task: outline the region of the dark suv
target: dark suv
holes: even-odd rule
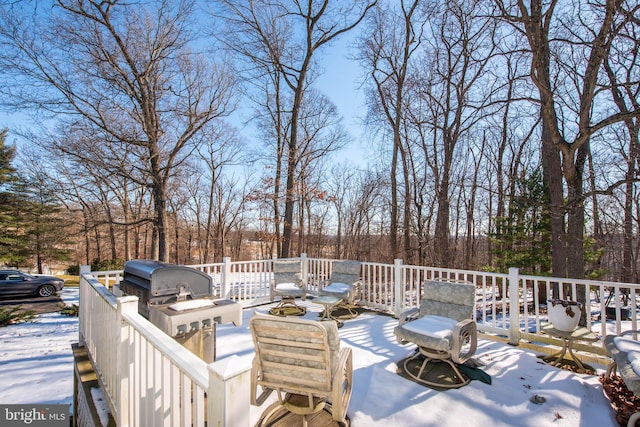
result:
[[[38,275],[36,276],[30,275],[18,270],[0,270],[0,296],[25,295],[37,295],[43,297],[48,297],[53,295],[63,289],[64,285],[64,280],[51,276]]]

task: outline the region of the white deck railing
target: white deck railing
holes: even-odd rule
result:
[[[230,358],[209,365],[156,327],[138,313],[138,298],[131,296],[117,298],[91,274],[83,271],[80,280],[80,344],[85,346],[92,362],[111,412],[118,426],[179,426],[230,425],[249,426],[249,384],[248,369]]]
[[[122,271],[84,273],[81,278],[80,334],[93,362],[119,425],[201,425],[206,416],[211,425],[227,425],[225,415],[231,413],[230,404],[248,405],[248,391],[242,397],[234,399],[224,395],[224,390],[233,390],[237,397],[242,395],[237,388],[228,386],[233,380],[248,388],[245,368],[229,378],[221,379],[216,374],[216,364],[229,362],[223,361],[208,365],[162,332],[137,313],[137,299],[133,297],[116,298],[108,289],[120,281]],[[565,289],[565,297],[574,299],[582,290],[592,303],[586,309],[586,326],[602,338],[595,343],[576,345],[576,349],[603,355],[602,341],[607,334],[638,327],[636,292],[640,285],[611,282],[520,275],[517,268],[506,274],[404,265],[400,259],[391,264],[362,262],[362,306],[399,315],[402,311],[419,306],[422,287],[427,279],[446,278],[470,281],[478,287],[475,317],[480,332],[508,337],[510,343],[516,345],[523,339],[558,344],[556,340],[542,334],[542,324],[547,321],[546,308],[537,297],[542,289],[551,297],[554,283]],[[214,280],[214,296],[231,298],[246,307],[268,302],[272,267],[272,260],[233,262],[226,257],[222,263],[190,266],[210,274]],[[307,258],[304,254],[301,258],[309,294],[316,294],[321,282],[330,276],[333,259]],[[244,426],[249,421],[235,419],[233,426]]]
[[[541,333],[543,322],[547,321],[546,304],[540,302],[536,296],[543,288],[550,297],[553,284],[559,284],[568,291],[567,297],[575,299],[579,290],[583,291],[591,303],[586,309],[586,325],[602,338],[609,333],[618,333],[638,326],[637,299],[639,284],[521,275],[517,269],[510,269],[509,274],[406,265],[400,259],[391,264],[362,262],[362,306],[399,315],[402,311],[419,306],[421,288],[426,280],[437,278],[449,278],[469,281],[477,285],[477,300],[475,317],[480,331],[509,337],[511,343],[517,345],[520,339],[546,341],[546,336]],[[234,299],[245,307],[268,302],[272,260],[246,261],[235,261],[225,258],[222,263],[190,265],[213,276],[215,286],[213,295]],[[307,289],[310,294],[316,294],[321,281],[329,278],[333,259],[309,258],[302,254],[303,275],[307,280]],[[122,271],[93,272],[98,277],[108,286],[119,282]],[[602,353],[601,340],[590,345],[595,353]]]

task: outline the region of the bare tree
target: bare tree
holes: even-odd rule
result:
[[[546,2],[541,0],[519,1],[512,3],[495,1],[504,19],[508,20],[528,41],[531,58],[531,80],[538,90],[542,123],[542,155],[551,208],[553,253],[553,275],[561,277],[584,277],[584,230],[585,216],[583,186],[585,161],[588,157],[592,137],[610,125],[640,114],[638,110],[609,114],[604,108],[598,108],[599,101],[605,104],[610,102],[599,88],[604,86],[602,67],[618,34],[617,21],[628,19],[630,15],[624,12],[625,7],[634,8],[625,1],[608,0],[586,4],[577,1],[560,7],[557,1]],[[567,186],[566,205],[564,201],[563,184]]]
[[[51,113],[65,115],[65,126],[83,130],[88,146],[117,146],[122,150],[120,156],[95,158],[86,155],[83,149],[68,150],[62,140],[55,147],[63,153],[96,166],[108,166],[111,162],[126,158],[133,173],[124,175],[133,182],[151,189],[154,208],[153,220],[157,237],[157,259],[167,260],[167,189],[174,172],[198,143],[198,134],[215,119],[228,113],[232,109],[231,94],[233,79],[225,69],[212,63],[208,56],[191,51],[194,2],[189,0],[175,2],[166,0],[143,5],[115,1],[57,0],[52,10],[44,11],[19,4],[2,6],[0,10],[0,40],[4,54],[0,54],[0,63],[10,76],[1,87],[8,101],[22,108],[35,107]],[[122,170],[113,169],[112,174],[123,174]]]
[[[451,265],[455,248],[450,240],[451,230],[451,200],[453,192],[452,184],[456,182],[455,173],[461,173],[461,161],[456,165],[456,156],[466,152],[459,144],[471,139],[471,132],[490,113],[496,84],[491,75],[486,72],[497,52],[493,39],[495,32],[493,20],[485,15],[478,3],[461,1],[444,5],[430,21],[431,36],[428,40],[428,53],[424,61],[424,79],[421,83],[421,95],[428,111],[423,118],[414,121],[428,128],[427,137],[419,139],[426,161],[435,181],[435,192],[437,211],[434,237],[436,244],[437,264],[441,266]]]
[[[373,86],[369,100],[371,114],[382,119],[389,128],[392,139],[390,174],[390,187],[391,195],[390,206],[389,245],[394,258],[400,255],[398,240],[399,217],[398,208],[401,203],[404,207],[405,255],[411,258],[410,241],[410,210],[412,197],[408,164],[407,144],[403,132],[403,125],[408,108],[405,104],[406,81],[410,70],[410,59],[419,48],[422,29],[426,19],[419,5],[419,0],[401,1],[399,7],[387,6],[377,6],[369,17],[366,30],[359,40],[359,58],[370,78]],[[400,163],[404,180],[404,201],[400,203],[398,195],[399,190],[397,169]]]
[[[326,187],[329,194],[328,198],[334,207],[335,211],[335,241],[333,255],[337,259],[342,259],[343,238],[347,204],[346,195],[350,186],[348,183],[352,183],[356,172],[354,168],[347,164],[340,163],[335,165],[331,168],[329,177],[327,181]]]
[[[640,100],[637,95],[640,88],[640,53],[636,47],[640,31],[640,26],[636,20],[635,26],[631,16],[627,15],[629,17],[618,24],[621,37],[614,41],[609,55],[604,61],[604,69],[609,80],[612,99],[618,109],[622,113],[627,114],[633,111],[640,111]],[[627,132],[628,143],[625,155],[626,163],[626,169],[624,179],[624,208],[622,254],[622,260],[619,280],[627,283],[637,280],[637,274],[633,264],[634,242],[633,223],[634,207],[635,179],[638,173],[640,162],[640,116],[628,116],[623,122]],[[595,183],[591,186],[595,191]]]
[[[342,118],[339,114],[334,103],[321,93],[313,89],[309,89],[306,96],[306,100],[300,113],[299,160],[296,166],[296,193],[299,200],[298,209],[298,235],[299,241],[298,250],[302,251],[305,246],[305,228],[309,231],[311,227],[312,214],[311,205],[317,206],[319,210],[318,218],[326,217],[326,192],[322,185],[325,175],[325,167],[330,155],[343,147],[347,139],[347,133],[342,125]]]
[[[227,125],[221,125],[212,134],[208,135],[207,142],[201,145],[198,152],[203,162],[203,166],[206,167],[208,179],[206,180],[208,191],[205,198],[208,202],[205,207],[204,241],[202,243],[204,249],[202,262],[210,262],[211,239],[212,237],[219,251],[217,255],[221,259],[224,255],[224,233],[229,225],[226,221],[231,221],[231,218],[227,218],[225,213],[229,208],[227,203],[233,203],[233,194],[229,192],[227,201],[221,199],[221,195],[225,193],[225,182],[223,174],[227,167],[236,163],[240,160],[240,140],[234,129]]]
[[[282,166],[286,171],[284,222],[280,257],[289,257],[292,238],[296,180],[296,172],[300,154],[300,117],[308,87],[317,71],[313,60],[321,48],[355,27],[377,1],[356,1],[345,3],[327,0],[291,1],[273,1],[253,0],[243,1],[223,0],[228,11],[226,16],[230,23],[229,31],[235,39],[234,49],[243,55],[270,80],[272,87],[277,87],[276,95],[281,102],[282,89],[286,88],[290,96],[288,107],[288,120],[282,120],[282,110],[275,121],[277,135],[281,137],[286,153],[286,164]],[[286,133],[282,133],[284,123],[288,124]]]
[[[355,170],[347,175],[349,180],[344,188],[342,207],[343,221],[343,235],[342,256],[348,258],[378,261],[390,259],[391,255],[386,244],[388,232],[387,220],[389,213],[383,175],[372,168],[361,170]]]

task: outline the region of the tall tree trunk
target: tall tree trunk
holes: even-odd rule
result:
[[[446,165],[445,161],[439,185],[436,191],[437,205],[436,227],[434,235],[436,248],[437,265],[441,267],[449,267],[452,265],[450,244],[450,232],[449,228],[450,212],[449,187],[449,170]]]
[[[129,199],[129,195],[128,191],[123,191],[123,209],[124,231],[124,250],[123,257],[124,261],[131,260],[131,229],[129,225],[130,215]],[[126,189],[126,183],[125,186]]]
[[[158,188],[153,188],[154,198],[154,207],[156,219],[155,223],[156,227],[157,260],[164,262],[168,262],[167,237],[167,219],[166,202],[162,190]],[[152,248],[154,251],[156,248]]]
[[[290,257],[291,243],[293,232],[293,218],[295,198],[295,187],[297,148],[297,125],[294,125],[298,118],[296,113],[295,119],[292,114],[292,121],[290,139],[287,160],[287,175],[285,193],[285,206],[281,257],[286,258]],[[298,110],[294,107],[296,111]]]
[[[413,203],[411,187],[410,174],[408,162],[408,149],[402,148],[402,159],[404,183],[403,220],[403,231],[404,235],[403,242],[404,249],[402,258],[407,260],[408,263],[413,263],[414,259],[412,248],[412,243],[411,239],[412,235],[411,220],[411,207]]]
[[[542,119],[542,153],[543,181],[547,195],[548,211],[549,211],[552,237],[551,246],[552,254],[552,275],[555,277],[566,277],[567,272],[566,259],[566,238],[564,214],[564,198],[562,172],[559,152],[554,145],[550,134],[549,127],[544,117]],[[559,297],[559,291],[556,285],[553,290],[554,297]]]
[[[568,190],[567,201],[568,206],[567,237],[567,273],[568,277],[577,278],[583,278],[585,273],[584,256],[584,230],[585,217],[583,187],[584,175],[584,168],[589,148],[589,143],[580,146],[578,150],[574,166],[574,174],[568,176],[567,183]],[[577,288],[583,291],[583,299],[578,295],[578,301],[585,301],[584,296],[584,287]]]
[[[639,153],[639,148],[638,127],[636,126],[635,134],[631,134],[629,154],[627,161],[627,165],[625,189],[624,212],[623,239],[623,260],[621,269],[620,280],[626,283],[630,283],[635,281],[637,276],[633,267],[633,245],[634,237],[633,233],[634,201],[634,179],[637,173],[637,165]]]
[[[391,162],[390,181],[391,200],[389,226],[389,238],[390,252],[393,257],[397,257],[398,251],[398,239],[397,235],[398,229],[398,199],[397,178],[398,144],[394,141],[392,158]]]

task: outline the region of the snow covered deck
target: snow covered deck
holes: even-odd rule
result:
[[[396,374],[396,363],[414,351],[415,345],[402,346],[397,343],[393,331],[398,319],[371,311],[364,313],[352,320],[347,320],[339,331],[342,345],[352,348],[354,389],[348,413],[353,426],[484,426],[536,426],[544,425],[565,426],[596,425],[604,427],[617,426],[613,412],[596,375],[577,374],[547,365],[537,357],[546,353],[513,346],[480,336],[476,359],[485,365],[482,369],[492,377],[492,385],[475,380],[461,389],[437,391],[419,385]],[[217,335],[217,360],[236,355],[240,362],[249,366],[253,355],[253,345],[248,328],[248,320],[255,312],[266,313],[271,305],[267,305],[244,310],[243,326],[219,325]],[[303,318],[318,319],[321,306],[306,300],[307,313]],[[250,406],[250,425],[255,425],[269,401],[259,407]],[[601,373],[606,368],[587,356],[588,363]]]
[[[521,346],[517,347],[481,337],[476,359],[486,364],[483,368],[492,378],[491,386],[476,380],[461,389],[440,392],[420,386],[397,375],[395,364],[413,350],[412,346],[398,346],[392,331],[397,321],[393,317],[370,312],[346,322],[340,330],[341,344],[352,348],[354,355],[354,392],[348,412],[353,426],[462,426],[468,427],[489,425],[502,426],[617,426],[613,413],[596,376],[576,374],[541,363],[537,356],[542,353]],[[38,403],[71,404],[73,393],[73,363],[71,344],[78,339],[78,319],[52,313],[40,316],[37,323],[17,324],[0,329],[0,338],[3,344],[0,363],[0,381],[7,386],[0,391],[0,402],[19,404]],[[232,359],[243,365],[250,364],[253,354],[253,347],[248,328],[248,320],[254,311],[265,312],[270,305],[244,309],[243,326],[219,325],[217,332],[218,360]],[[62,296],[67,304],[78,302],[77,289],[67,288]],[[249,407],[250,426],[255,422],[266,407],[266,403],[261,407]],[[321,306],[307,301],[308,312],[305,318],[317,318]],[[602,371],[604,367],[588,359],[588,363]]]
[[[547,322],[546,305],[540,303],[538,297],[543,290],[549,295],[553,286],[560,284],[575,296],[580,289],[588,293],[593,305],[587,309],[587,327],[599,337],[596,342],[573,347],[584,352],[582,360],[603,372],[607,362],[600,342],[604,336],[634,327],[638,322],[637,300],[629,297],[629,288],[636,294],[640,285],[525,276],[512,269],[506,274],[453,270],[404,265],[398,260],[393,264],[362,263],[362,307],[370,310],[349,321],[340,330],[341,343],[352,348],[354,364],[354,392],[348,413],[354,426],[388,425],[469,426],[493,424],[499,426],[582,425],[615,426],[615,417],[596,375],[577,374],[544,364],[538,356],[556,351],[559,341],[544,334],[541,327]],[[96,369],[111,411],[119,425],[193,425],[216,424],[236,427],[254,425],[264,409],[248,405],[249,372],[254,347],[248,329],[248,319],[255,312],[267,312],[271,264],[269,260],[232,262],[226,258],[223,263],[191,267],[201,269],[212,276],[216,287],[214,296],[230,298],[243,305],[243,326],[217,325],[216,362],[207,364],[153,326],[137,312],[137,297],[128,296],[117,298],[109,289],[118,282],[121,272],[87,272],[81,273],[79,330],[81,344],[85,345]],[[433,277],[466,280],[476,284],[477,298],[475,317],[481,335],[476,357],[493,380],[491,385],[476,381],[460,389],[443,392],[429,389],[407,380],[396,373],[396,363],[412,352],[414,347],[398,345],[393,334],[397,314],[418,304],[422,285]],[[322,307],[312,302],[320,280],[329,276],[331,260],[302,258],[308,293],[306,318],[317,318]],[[612,296],[614,311],[610,314],[605,297]],[[621,315],[624,303],[629,304],[629,319]]]

